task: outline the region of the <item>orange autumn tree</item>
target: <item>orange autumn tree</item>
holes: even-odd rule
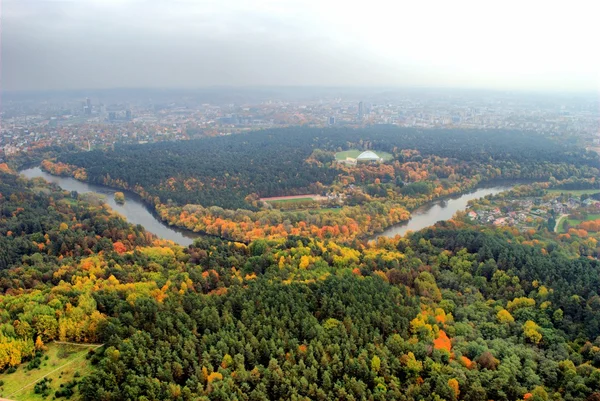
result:
[[[114,250],[118,253],[121,254],[127,251],[127,250],[126,246],[120,241],[118,241],[113,244],[113,246]]]
[[[434,341],[434,348],[440,350],[445,350],[449,352],[451,352],[451,341],[444,330],[439,330],[438,337]]]
[[[461,356],[460,359],[460,360],[464,366],[468,369],[470,369],[473,367],[473,363],[469,358],[465,356]]]

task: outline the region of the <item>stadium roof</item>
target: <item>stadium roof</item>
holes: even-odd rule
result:
[[[380,158],[378,155],[371,151],[364,151],[366,152],[362,152],[357,158],[357,160],[379,160]]]

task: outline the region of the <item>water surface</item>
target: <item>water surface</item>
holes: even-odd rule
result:
[[[21,174],[28,178],[40,177],[50,182],[58,184],[62,189],[82,193],[94,193],[104,196],[105,202],[109,204],[111,208],[125,217],[129,223],[142,225],[146,230],[155,234],[159,237],[170,240],[184,246],[190,245],[200,234],[170,226],[163,222],[143,201],[138,195],[129,191],[124,191],[126,198],[126,203],[122,205],[114,202],[114,194],[117,190],[104,186],[82,182],[70,177],[60,177],[42,171],[39,167],[21,170]],[[488,195],[494,195],[510,189],[515,185],[511,183],[481,188],[454,198],[436,201],[423,206],[414,211],[411,218],[408,222],[389,227],[381,233],[375,236],[393,237],[397,235],[403,235],[408,231],[417,231],[433,225],[438,222],[452,218],[455,213],[466,209],[467,204],[470,200],[482,198]]]
[[[47,181],[58,184],[63,189],[69,191],[76,191],[79,193],[94,193],[103,196],[105,202],[115,211],[124,216],[129,223],[142,225],[148,231],[162,238],[173,241],[178,244],[185,246],[192,244],[193,240],[201,235],[190,231],[176,228],[170,226],[165,223],[154,213],[151,210],[138,195],[130,191],[120,191],[125,194],[126,200],[124,204],[119,204],[114,201],[114,193],[118,191],[109,187],[82,182],[70,177],[62,177],[53,175],[43,171],[38,167],[21,170],[20,173],[28,178],[42,177]]]
[[[494,195],[510,189],[515,185],[504,185],[492,186],[485,188],[480,188],[473,191],[454,198],[436,201],[417,208],[411,215],[411,219],[407,222],[389,227],[381,233],[376,235],[376,237],[393,237],[397,235],[404,235],[408,231],[417,231],[431,226],[440,221],[450,220],[456,212],[465,210],[469,201],[474,199],[478,199],[490,195]]]

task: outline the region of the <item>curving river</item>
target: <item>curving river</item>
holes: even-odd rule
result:
[[[184,230],[168,226],[148,207],[138,195],[129,191],[118,190],[125,194],[126,200],[124,204],[119,204],[114,201],[114,193],[118,191],[105,186],[85,183],[69,177],[54,176],[41,170],[39,167],[22,170],[18,172],[28,178],[42,177],[47,181],[58,184],[62,189],[70,191],[76,191],[79,193],[95,193],[103,196],[106,203],[110,205],[112,209],[125,217],[128,222],[141,225],[148,231],[162,238],[173,241],[178,244],[185,246],[192,244],[193,240],[201,235],[188,230]]]
[[[123,191],[126,196],[126,204],[119,204],[114,201],[114,194],[117,190],[105,186],[85,183],[69,177],[54,176],[41,170],[39,167],[20,170],[20,174],[28,178],[35,178],[40,177],[50,182],[55,183],[65,190],[81,193],[95,193],[101,195],[111,208],[126,218],[129,223],[142,225],[148,231],[153,233],[162,238],[173,241],[178,244],[185,246],[192,244],[193,240],[202,235],[188,230],[172,227],[163,222],[143,201],[138,195],[129,191]],[[393,237],[397,235],[403,235],[408,231],[417,231],[433,225],[439,221],[450,219],[458,211],[465,210],[468,201],[490,195],[494,195],[512,188],[515,183],[504,183],[498,185],[480,188],[452,199],[441,200],[421,206],[412,213],[412,217],[408,222],[390,227],[374,237]]]
[[[448,199],[435,201],[424,205],[418,208],[411,213],[411,219],[407,222],[392,226],[388,228],[381,233],[376,235],[375,238],[382,237],[393,237],[397,235],[403,235],[410,231],[417,231],[433,225],[440,221],[449,220],[456,212],[465,210],[469,201],[509,190],[514,187],[514,184],[505,184],[501,185],[491,186],[483,188],[479,188],[471,192],[463,194],[457,197]]]

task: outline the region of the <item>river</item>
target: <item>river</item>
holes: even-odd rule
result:
[[[421,206],[411,213],[411,219],[407,222],[389,227],[381,233],[374,237],[393,237],[397,235],[403,235],[410,231],[418,231],[427,227],[431,226],[440,221],[449,220],[456,212],[465,210],[469,201],[474,199],[478,199],[490,195],[494,195],[512,188],[515,184],[502,184],[481,188],[475,190],[450,199],[440,200]]]
[[[63,177],[52,175],[43,171],[38,167],[21,170],[20,173],[28,178],[42,177],[47,181],[58,184],[62,189],[70,191],[76,191],[79,193],[95,193],[103,196],[106,203],[110,205],[112,209],[125,217],[128,222],[141,225],[148,231],[164,239],[171,240],[180,245],[185,246],[192,244],[193,240],[201,235],[188,230],[179,229],[169,226],[160,219],[144,202],[138,195],[130,191],[122,191],[126,197],[125,203],[121,205],[115,202],[114,197],[114,193],[118,191],[105,186],[85,183],[69,177]]]
[[[162,238],[173,241],[178,244],[185,246],[192,244],[193,240],[201,235],[191,231],[169,226],[160,219],[144,202],[138,195],[129,191],[122,191],[126,196],[125,204],[119,204],[114,201],[114,194],[117,190],[105,186],[85,183],[69,177],[54,176],[41,170],[38,166],[20,171],[21,174],[28,178],[40,177],[50,182],[58,184],[62,189],[82,193],[95,193],[101,195],[113,210],[124,216],[129,223],[142,225],[148,231]],[[408,231],[417,231],[433,225],[439,221],[450,219],[458,211],[465,210],[468,201],[490,195],[494,195],[512,188],[515,183],[504,183],[493,186],[480,188],[452,199],[440,200],[425,205],[417,209],[412,213],[412,217],[408,222],[390,227],[375,237],[393,237],[397,235],[403,235]]]

